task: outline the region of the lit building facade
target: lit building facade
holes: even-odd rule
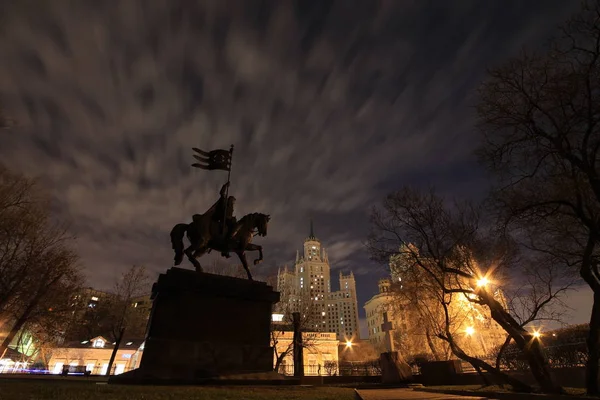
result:
[[[338,373],[338,341],[335,333],[325,332],[302,332],[303,342],[306,344],[303,350],[304,375],[309,376],[331,376]],[[277,354],[286,353],[277,372],[287,375],[294,375],[293,350],[293,331],[281,331],[274,334],[272,340],[272,344],[275,348],[274,355],[274,367],[276,363]]]
[[[400,269],[395,265],[398,261],[394,259],[390,265],[392,273],[392,278],[379,280],[379,292],[364,304],[367,320],[369,342],[380,351],[389,351],[391,339],[393,350],[401,352],[405,357],[418,354],[430,354],[441,359],[453,358],[448,345],[436,336],[437,332],[445,326],[444,309],[435,298],[429,302],[425,299],[418,300],[422,308],[426,307],[426,315],[421,315],[418,309],[404,296],[399,295],[399,292],[414,285],[418,288],[419,283],[403,281]],[[447,308],[451,319],[451,330],[457,343],[470,355],[479,356],[487,355],[505,341],[506,333],[491,317],[489,310],[485,307],[474,303],[461,294],[454,294]],[[501,289],[495,288],[493,297],[506,307],[506,303]],[[385,321],[390,323],[384,328]],[[388,340],[386,329],[390,335]]]
[[[66,343],[62,346],[53,350],[52,355],[48,362],[48,372],[52,374],[61,374],[63,370],[63,366],[78,366],[83,367],[93,375],[105,375],[107,371],[111,355],[115,345],[102,336],[99,336],[91,339],[75,342]],[[137,368],[141,359],[141,354],[143,350],[143,340],[123,340],[117,352],[113,365],[111,374],[116,375]]]
[[[398,308],[394,306],[394,299],[390,292],[391,288],[391,281],[388,279],[381,279],[378,284],[379,292],[365,303],[364,307],[366,314],[368,333],[368,340],[374,347],[383,351],[385,346],[386,334],[382,327],[385,321],[384,316],[386,312],[388,320],[391,321],[392,329],[396,330],[400,328],[399,323],[403,320],[404,314],[397,312]],[[404,323],[404,330],[406,328]]]
[[[343,341],[359,337],[358,311],[355,280],[352,271],[347,275],[339,274],[340,291],[332,291],[329,259],[326,250],[321,246],[321,242],[315,237],[311,221],[311,228],[309,237],[305,240],[302,255],[297,251],[294,268],[290,269],[286,266],[278,271],[277,288],[281,295],[281,300],[277,307],[281,312],[288,311],[297,311],[310,314],[309,323],[305,328],[319,332],[334,332],[338,340]]]

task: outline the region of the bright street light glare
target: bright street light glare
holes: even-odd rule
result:
[[[489,282],[489,280],[485,277],[481,277],[477,282],[477,286],[480,287],[486,287]]]
[[[475,333],[475,329],[472,327],[468,327],[465,329],[465,333],[470,336],[474,334]]]
[[[351,346],[352,348],[352,342],[350,341],[346,341],[346,347],[350,348]]]
[[[540,338],[541,334],[539,331],[534,331],[533,333],[533,337],[537,339]]]

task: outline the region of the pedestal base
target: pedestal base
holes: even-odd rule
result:
[[[198,382],[236,376],[264,376],[269,373],[270,379],[281,379],[279,375],[272,373],[273,363],[273,350],[270,345],[271,305],[279,300],[279,293],[265,283],[175,268],[170,268],[166,274],[161,274],[154,285],[152,295],[153,305],[139,369],[111,378],[111,382],[131,380],[140,382],[157,381]]]
[[[412,381],[413,377],[411,367],[399,356],[398,352],[387,352],[380,355],[380,364],[382,372],[382,383],[391,384],[406,383]]]

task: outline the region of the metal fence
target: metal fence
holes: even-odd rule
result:
[[[337,362],[335,366],[335,371],[332,370],[330,365],[310,364],[304,366],[304,376],[330,376],[334,375],[337,371]],[[294,376],[294,366],[291,364],[281,364],[278,371],[281,374],[288,376]]]
[[[377,376],[381,375],[381,370],[378,359],[373,361],[359,362],[339,362],[331,361],[327,362],[323,365],[319,364],[309,364],[304,366],[304,376]],[[282,364],[279,368],[278,372],[287,376],[293,376],[294,372],[294,366],[290,364]]]
[[[587,346],[584,340],[580,339],[579,341],[575,341],[559,345],[543,347],[544,353],[548,361],[551,368],[580,367],[584,366],[588,358],[587,350]],[[503,354],[501,361],[501,368],[507,370],[525,370],[529,368],[527,361],[521,352],[517,351],[510,351]],[[495,357],[493,361],[495,364]]]

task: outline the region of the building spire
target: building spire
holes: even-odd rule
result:
[[[315,234],[314,236],[314,231],[313,220],[314,219],[310,218],[310,232],[309,239],[316,239]]]

